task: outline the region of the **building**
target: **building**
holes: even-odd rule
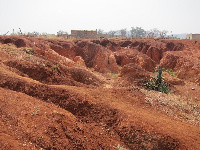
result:
[[[97,39],[98,38],[97,35],[97,30],[71,30],[71,38],[82,39]]]
[[[186,39],[192,39],[199,40],[200,38],[200,34],[194,34],[190,33],[192,34],[187,34],[186,37]]]

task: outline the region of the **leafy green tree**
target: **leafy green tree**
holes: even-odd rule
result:
[[[140,27],[131,27],[130,33],[131,31],[131,37],[134,38],[141,38],[145,37],[146,33],[146,31]]]

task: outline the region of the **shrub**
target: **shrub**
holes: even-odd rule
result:
[[[157,77],[151,78],[151,79],[146,81],[145,84],[144,83],[146,89],[158,91],[163,93],[167,93],[166,94],[170,92],[170,90],[171,90],[169,85],[166,83],[165,83],[163,78],[162,77],[162,70],[160,66],[159,65],[158,70]]]

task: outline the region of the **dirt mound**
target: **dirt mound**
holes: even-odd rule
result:
[[[145,40],[147,41],[141,40],[135,40],[133,41],[125,41],[124,44],[126,44],[122,47],[126,47],[129,46],[129,48],[138,50],[138,51],[143,53],[144,54],[145,54],[153,60],[158,63],[159,63],[163,56],[163,53],[167,51],[182,51],[184,49],[184,45],[183,43],[179,43],[172,41],[174,42],[169,41],[155,40]]]
[[[18,47],[26,47],[26,43],[23,39],[19,39],[15,41],[15,45]]]
[[[147,149],[145,148],[151,149],[166,150],[170,150],[179,149],[178,141],[177,140],[170,137],[159,138],[155,136],[153,136],[147,133],[143,132],[142,132],[138,129],[136,129],[132,126],[128,128],[121,128],[121,130],[119,132],[120,136],[125,138],[126,139],[125,143],[130,147],[136,149]],[[147,142],[146,139],[147,139],[152,142]],[[135,140],[135,142],[132,141]]]
[[[6,44],[11,44],[11,43],[15,45],[17,45],[15,46],[19,48],[20,47],[26,47],[27,46],[25,40],[26,39],[20,38],[21,39],[15,38],[5,38],[3,43]]]
[[[183,79],[194,82],[200,85],[200,78],[199,73],[200,75],[200,70],[199,65],[200,65],[197,53],[196,52],[196,56],[191,53],[190,52],[190,56],[188,55],[183,55],[188,52],[166,52],[164,56],[160,63],[163,68],[171,69],[175,72],[176,72],[178,78]]]
[[[164,56],[163,57],[163,58],[160,63],[160,64],[162,68],[173,69],[176,67],[177,61],[179,57],[175,55],[173,54],[175,53],[167,52],[166,52]]]
[[[11,59],[11,58],[7,53],[0,51],[0,56],[1,58],[0,62],[3,61],[5,61]]]
[[[130,86],[132,85],[136,85],[143,80],[149,79],[151,77],[151,73],[140,67],[134,63],[130,63],[126,65],[122,68],[120,75],[121,79],[120,85]]]
[[[1,149],[60,149],[97,149],[101,148],[106,149],[111,149],[119,143],[113,139],[108,135],[100,128],[94,126],[91,128],[84,123],[79,122],[79,120],[71,113],[52,104],[47,103],[26,95],[22,93],[16,92],[11,91],[0,88],[0,95],[1,93],[0,102],[1,110],[0,114],[1,116],[0,121],[3,128],[1,128],[1,139],[0,145]],[[102,135],[100,136],[96,133],[97,131],[102,132]],[[9,117],[9,120],[6,118]]]
[[[49,50],[45,50],[44,57],[55,62],[59,62],[57,63],[70,67],[78,65],[85,66],[83,62],[81,63],[78,62],[82,61],[81,60],[77,62],[79,63],[77,65],[74,61],[73,61],[70,59],[60,55],[56,52],[54,50],[48,49]]]
[[[70,74],[71,78],[72,78],[76,81],[87,85],[93,85],[98,86],[104,82],[102,81],[94,75],[91,73],[85,70],[77,68],[70,68],[66,71]]]
[[[126,65],[122,68],[121,72],[121,76],[132,76],[133,79],[138,79],[140,78],[149,76],[149,72],[148,74],[147,71],[146,71],[142,68],[133,63],[130,63]]]
[[[78,56],[74,57],[73,61],[77,63],[78,66],[86,67],[85,63],[81,56]]]
[[[132,43],[132,42],[128,40],[126,41],[125,41],[119,46],[123,47],[127,47],[131,45]]]
[[[73,44],[72,42],[62,41],[50,39],[35,38],[29,37],[20,36],[16,36],[10,37],[12,38],[5,36],[0,37],[0,38],[3,44],[6,44],[11,43],[15,45],[17,46],[15,47],[26,47],[31,48],[36,50],[38,54],[43,55],[44,55],[45,50],[47,50],[51,49],[58,53],[59,55],[64,56],[68,58],[73,59],[75,56],[73,50],[72,51]]]
[[[1,40],[3,44],[14,43],[14,41],[10,38],[3,39],[2,37],[2,40]]]
[[[141,42],[136,41],[135,41],[131,43],[130,48],[136,47],[141,44],[139,43]]]
[[[101,40],[92,40],[93,43],[100,44],[102,46],[107,48],[108,49],[112,51],[116,51],[120,49],[120,47],[119,43],[114,40],[114,41],[107,39],[103,39]]]
[[[35,49],[39,54],[39,51],[42,55],[42,50],[50,49],[49,48],[48,43],[46,46],[47,41],[46,43],[43,39],[32,38],[28,38],[23,36],[11,36],[13,37],[5,36],[1,36],[0,39],[1,43],[4,44],[12,44],[19,48],[20,47],[25,47]]]
[[[165,82],[171,85],[184,85],[185,84],[184,81],[176,77],[176,76],[177,75],[173,76],[166,72],[163,72],[163,77]]]
[[[184,49],[184,45],[185,44],[181,43],[167,42],[166,45],[166,51],[180,51]]]
[[[71,79],[70,81],[70,77],[67,77],[65,73],[61,70],[59,64],[51,64],[46,62],[42,62],[37,64],[34,64],[34,63],[21,60],[12,60],[14,61],[9,61],[5,62],[6,65],[10,67],[15,68],[21,72],[27,75],[28,77],[38,81],[42,82],[46,84],[60,84],[75,85],[75,81],[74,83]]]
[[[97,86],[101,84],[102,82],[96,77],[89,72],[78,68],[65,68],[65,67],[58,64],[47,62],[42,62],[35,64],[34,63],[21,60],[12,60],[14,61],[9,61],[5,62],[6,65],[10,67],[15,68],[21,72],[27,75],[28,77],[46,84],[68,85],[77,86],[81,86],[80,82],[81,83],[88,85],[93,85]]]
[[[69,42],[65,42],[53,40],[48,40],[51,49],[58,53],[60,55],[68,58],[74,60],[72,59],[76,56],[74,51],[73,48],[73,43]]]
[[[116,52],[115,53],[115,57],[118,64],[118,65],[123,66],[130,63],[134,63],[141,67],[142,68],[146,70],[151,72],[154,71],[155,67],[155,63],[152,59],[141,53],[136,50],[130,49],[123,49],[121,50],[120,50]]]
[[[105,48],[99,45],[90,42],[84,41],[82,41],[77,43],[77,47],[75,48],[76,54],[77,55],[81,56],[85,62],[86,66],[90,68],[94,68],[95,70],[96,71],[104,73],[109,72],[113,72],[115,73],[119,71],[115,58],[116,57],[113,57],[112,51]]]

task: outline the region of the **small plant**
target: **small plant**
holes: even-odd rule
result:
[[[123,67],[122,66],[118,66],[119,70],[121,71]]]
[[[177,77],[176,72],[172,72],[174,71],[172,69],[168,69],[162,68],[162,71],[165,72],[169,73],[171,76],[176,77]]]
[[[124,148],[119,144],[118,143],[117,149],[120,150],[126,150],[128,149]]]
[[[31,114],[32,116],[36,114],[38,114],[39,110],[39,107],[38,106],[34,108],[37,109],[31,113],[33,114]]]
[[[47,65],[43,62],[37,62],[37,64],[42,66],[45,67]]]
[[[145,87],[150,90],[153,90],[158,91],[163,93],[167,93],[166,94],[170,92],[171,89],[170,88],[168,84],[164,82],[163,78],[162,77],[162,70],[160,66],[159,65],[158,70],[157,77],[151,78],[151,79],[146,81],[145,83]]]
[[[60,65],[58,64],[56,64],[52,66],[51,69],[54,70],[58,69]]]
[[[45,63],[41,63],[41,64],[44,68],[46,65]]]
[[[32,49],[25,49],[25,52],[28,54],[33,54],[34,52],[34,50]]]

